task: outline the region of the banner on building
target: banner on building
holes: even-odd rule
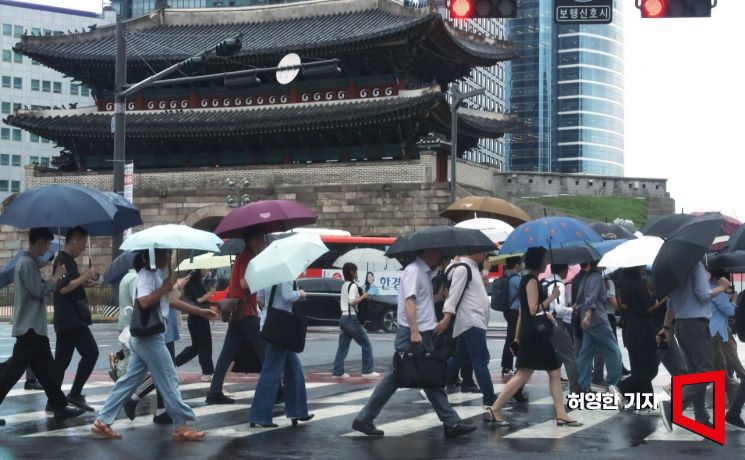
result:
[[[124,184],[123,197],[133,204],[134,173],[134,162],[125,163],[124,170]],[[127,229],[124,233],[124,239],[131,235],[131,229]]]

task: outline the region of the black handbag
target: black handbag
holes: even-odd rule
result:
[[[133,302],[133,308],[130,325],[130,335],[136,337],[143,337],[155,335],[165,332],[165,324],[161,315],[159,303],[149,309],[143,309],[140,304],[135,291]]]
[[[442,353],[438,351],[428,351],[420,346],[411,351],[399,351],[394,354],[393,359],[393,367],[394,375],[398,387],[405,388],[443,388],[447,383],[447,357]]]
[[[555,326],[553,322],[547,317],[549,313],[545,313],[541,315],[537,315],[533,318],[534,324],[534,328],[537,333],[542,339],[546,340],[550,339],[554,332]]]
[[[293,307],[292,312],[275,308],[272,306],[277,285],[272,287],[269,301],[266,312],[266,317],[261,335],[264,340],[278,347],[294,352],[299,353],[304,350],[307,328],[305,318],[300,309]]]

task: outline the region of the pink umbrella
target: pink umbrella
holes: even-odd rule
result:
[[[214,233],[223,238],[241,238],[246,228],[257,226],[268,232],[285,231],[297,227],[315,223],[317,219],[316,215],[297,201],[291,200],[265,200],[250,203],[234,210],[224,217],[215,230]]]
[[[717,252],[725,248],[730,235],[732,235],[737,228],[743,224],[740,221],[730,216],[723,215],[724,219],[719,234],[710,248],[711,252]],[[694,212],[690,215],[699,216],[712,213],[713,212]]]
[[[570,265],[567,277],[565,280],[565,283],[571,283],[571,281],[576,275],[580,270],[580,265]],[[539,280],[542,280],[551,276],[552,275],[550,263],[544,272],[539,275]]]

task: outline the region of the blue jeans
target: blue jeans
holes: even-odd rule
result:
[[[622,358],[620,350],[611,330],[608,325],[600,324],[583,331],[582,342],[582,347],[577,358],[577,365],[579,373],[579,385],[582,390],[588,390],[591,382],[592,364],[597,349],[602,353],[607,372],[607,383],[610,385],[617,385],[620,380],[621,374]]]
[[[307,397],[303,371],[297,354],[268,343],[259,379],[251,407],[249,421],[254,423],[271,424],[273,408],[280,384],[280,379],[284,380],[285,415],[290,418],[302,418],[308,415]]]
[[[229,323],[223,346],[216,365],[209,392],[210,395],[216,395],[222,393],[224,381],[230,365],[234,360],[244,340],[249,342],[258,355],[259,359],[263,364],[266,346],[266,342],[261,337],[259,327],[259,318],[251,316],[234,322]]]
[[[331,374],[335,376],[340,376],[344,374],[344,361],[348,354],[350,343],[353,338],[362,349],[362,373],[367,374],[373,372],[374,368],[373,362],[372,347],[370,341],[364,328],[355,315],[342,315],[340,319],[340,326],[339,343],[334,362],[334,366]]]
[[[176,426],[184,425],[186,421],[195,421],[195,415],[191,408],[182,400],[175,366],[165,343],[164,334],[158,334],[153,336],[143,337],[131,337],[130,342],[131,350],[126,374],[116,382],[103,408],[99,411],[98,418],[105,424],[113,424],[124,402],[142,382],[148,370],[165,403],[165,408]]]
[[[490,373],[488,367],[490,356],[487,346],[486,337],[486,330],[475,327],[471,327],[459,335],[456,339],[456,349],[454,354],[448,361],[448,379],[451,380],[455,379],[462,365],[470,359],[476,379],[482,392],[484,405],[491,405],[496,399]]]
[[[374,391],[371,397],[355,419],[371,424],[398,388],[392,366]],[[457,413],[451,407],[444,388],[429,388],[424,390],[439,418],[445,426],[452,427],[458,424],[461,420]],[[408,351],[412,349],[410,340],[411,332],[410,328],[398,325],[395,341],[395,350],[400,351]],[[434,350],[432,342],[433,331],[420,332],[422,339],[422,344],[426,350]]]

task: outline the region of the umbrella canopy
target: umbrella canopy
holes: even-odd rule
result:
[[[443,225],[426,228],[400,237],[391,246],[385,254],[390,257],[399,257],[414,256],[422,250],[431,249],[440,249],[445,256],[463,255],[495,250],[497,246],[481,232],[476,230]]]
[[[643,237],[626,241],[603,255],[598,265],[602,267],[625,268],[651,265],[658,253],[664,241],[662,238],[654,236],[643,236]]]
[[[679,228],[683,225],[694,220],[696,217],[689,214],[670,214],[656,218],[648,222],[640,231],[644,236],[657,236],[666,239]]]
[[[121,280],[124,276],[132,267],[135,253],[131,252],[124,252],[114,259],[104,273],[103,278],[104,282],[113,285],[118,285]]]
[[[245,279],[252,292],[257,292],[277,284],[295,280],[313,262],[329,250],[321,240],[320,236],[316,235],[299,233],[273,241],[264,250],[251,260],[245,274]]]
[[[583,245],[563,247],[552,249],[551,262],[554,264],[560,264],[573,265],[600,260],[601,255],[593,246],[586,244],[581,244]]]
[[[506,238],[514,229],[514,227],[504,221],[496,219],[482,218],[474,218],[457,223],[455,226],[461,228],[466,228],[478,230],[485,234],[494,244],[503,242]]]
[[[216,234],[223,238],[241,238],[245,229],[249,227],[259,227],[268,232],[286,231],[295,227],[316,223],[317,216],[299,202],[292,200],[264,200],[250,203],[234,210],[224,217],[215,230]]]
[[[224,243],[221,247],[218,255],[222,256],[227,255],[236,255],[243,251],[245,247],[245,242],[240,238],[231,238]]]
[[[339,257],[334,261],[333,266],[341,269],[345,263],[352,263],[358,266],[358,268],[366,268],[366,271],[400,270],[404,267],[396,259],[387,257],[382,250],[371,248],[357,248],[349,251]]]
[[[629,240],[623,239],[616,239],[612,240],[606,240],[600,243],[592,243],[591,246],[600,253],[601,257],[602,256]],[[636,240],[636,237],[632,238]]]
[[[186,249],[199,250],[211,252],[219,252],[219,246],[224,242],[218,237],[212,233],[200,230],[184,225],[178,225],[168,224],[155,226],[142,230],[130,236],[120,247],[121,250],[128,251],[133,251],[153,249]]]
[[[183,271],[204,269],[207,270],[228,267],[232,266],[232,257],[229,255],[224,255],[222,256],[211,253],[207,253],[192,258],[188,258],[182,261],[177,267],[177,271]]]
[[[569,284],[574,278],[581,270],[581,267],[578,265],[569,265],[569,268],[567,276],[564,280],[565,283]],[[552,269],[550,263],[544,272],[539,275],[539,280],[542,280],[548,278],[553,274]]]
[[[116,207],[116,212],[113,218],[97,222],[88,223],[80,226],[87,230],[90,236],[108,236],[121,233],[130,228],[143,224],[141,219],[140,212],[136,207],[122,196],[116,193],[106,191],[101,193]],[[64,226],[52,228],[53,231],[58,231],[62,235],[66,234],[69,228]]]
[[[15,254],[13,258],[0,270],[0,288],[3,288],[13,283],[15,267],[23,253],[22,251]],[[53,259],[56,252],[61,248],[61,244],[54,240],[51,244],[49,250],[41,257],[37,259],[40,266],[46,265],[48,263]]]
[[[564,246],[579,245],[583,243],[599,243],[603,241],[602,237],[580,220],[568,217],[543,217],[523,224],[516,228],[508,237],[500,249],[503,253],[514,253],[525,252],[528,248],[541,246],[552,249]]]
[[[55,184],[39,188],[27,190],[19,195],[8,205],[0,216],[0,224],[8,225],[23,229],[43,227],[58,229],[104,222],[112,222],[117,212],[117,207],[107,195],[97,189],[69,184]]]
[[[627,240],[636,238],[629,230],[617,224],[611,223],[593,222],[588,225],[599,234],[605,240],[613,240],[622,239]]]
[[[710,249],[711,252],[717,252],[721,251],[727,247],[729,239],[742,224],[740,221],[730,216],[722,215],[724,220],[722,224],[721,228]],[[708,214],[712,212],[694,212],[690,214],[697,217]]]
[[[745,224],[738,227],[730,236],[726,244],[726,248],[721,252],[733,252],[739,250],[745,250]]]
[[[736,273],[745,273],[745,250],[737,250],[731,252],[716,254],[707,254],[703,261],[707,268],[711,270],[718,269]]]
[[[479,217],[499,219],[513,226],[517,226],[532,219],[529,215],[519,207],[505,200],[499,198],[478,196],[470,196],[456,200],[440,215],[456,222]]]
[[[682,226],[669,237],[663,244],[653,263],[652,279],[658,298],[663,298],[671,293],[676,288],[685,284],[693,270],[705,255],[719,231],[724,218],[718,214],[705,214]]]

